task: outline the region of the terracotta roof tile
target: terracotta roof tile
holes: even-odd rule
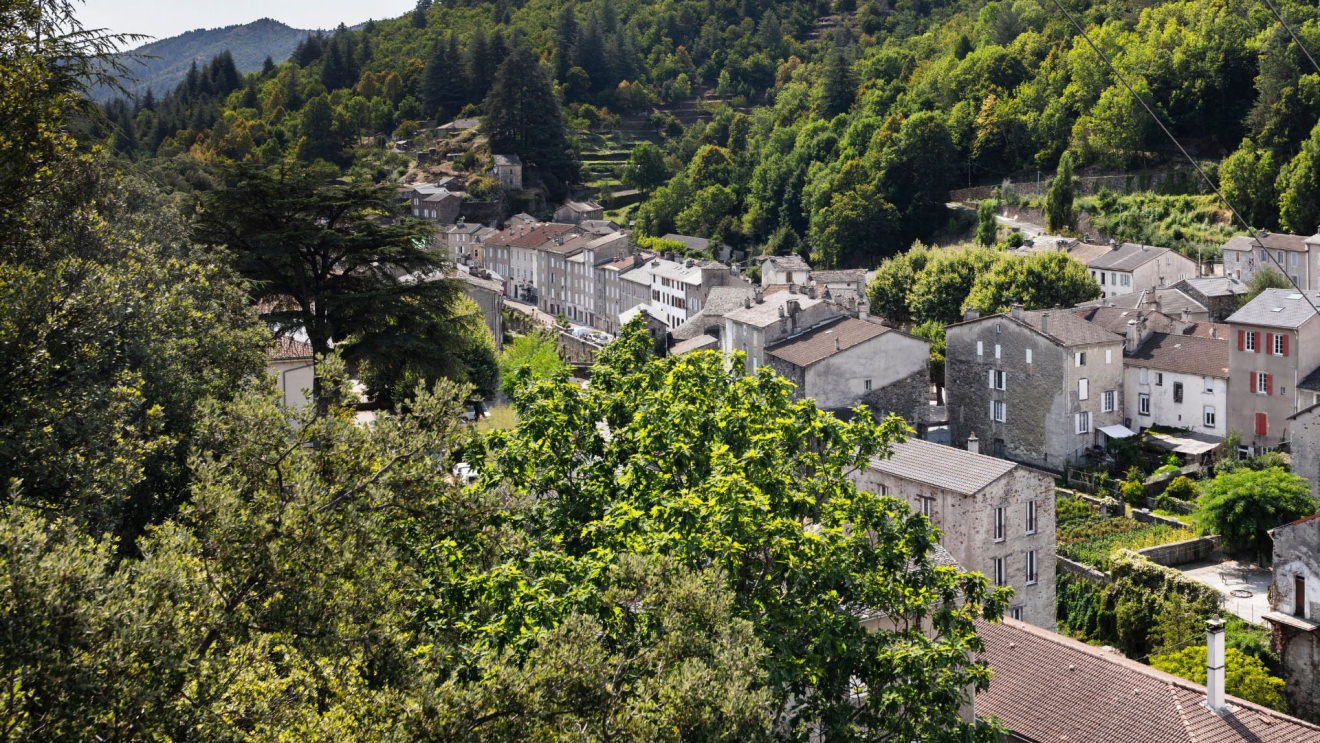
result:
[[[1158,333],[1152,333],[1136,352],[1125,358],[1125,365],[1144,367],[1165,371],[1220,378],[1229,378],[1229,344],[1226,337],[1214,338]]]
[[[766,353],[798,366],[808,366],[890,331],[888,327],[854,318],[843,318],[818,327],[766,348]]]

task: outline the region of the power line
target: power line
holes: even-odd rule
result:
[[[1283,276],[1297,291],[1317,315],[1320,315],[1320,308],[1315,303],[1288,273],[1282,264],[1262,243],[1259,236],[1241,214],[1223,195],[1216,184],[1209,178],[1196,160],[1192,157],[1145,100],[1132,86],[1104,52],[1100,49],[1073,15],[1062,5],[1061,0],[1053,0],[1054,5],[1060,10],[1117,78],[1188,161],[1218,198],[1230,211],[1234,217],[1251,235],[1255,243],[1269,260],[1276,265]]]
[[[1264,0],[1267,5],[1280,24],[1284,27],[1302,52],[1311,63],[1314,68],[1320,73],[1320,67],[1288,23],[1284,20],[1282,16],[1271,0]]]

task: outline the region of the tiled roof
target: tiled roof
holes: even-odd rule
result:
[[[493,163],[496,165],[522,165],[521,161],[518,155],[513,155],[497,154],[493,156]]]
[[[1182,291],[1172,288],[1159,288],[1152,290],[1146,290],[1094,300],[1077,305],[1077,309],[1096,307],[1109,306],[1133,309],[1138,308],[1156,310],[1177,318],[1183,310],[1196,314],[1205,314],[1209,312],[1205,306]]]
[[[565,235],[576,230],[576,225],[553,223],[525,223],[519,222],[508,226],[496,234],[492,234],[486,241],[487,245],[529,248],[535,248],[551,240],[555,237]]]
[[[1222,246],[1222,250],[1243,251],[1250,251],[1258,248],[1262,245],[1269,250],[1281,250],[1297,252],[1306,252],[1308,247],[1304,244],[1307,237],[1285,233],[1265,233],[1257,236],[1242,235],[1234,237]]]
[[[1102,245],[1078,242],[1071,245],[1066,248],[1068,254],[1084,264],[1089,264],[1090,261],[1103,254],[1110,251],[1109,245]]]
[[[744,301],[752,298],[755,290],[748,286],[717,286],[711,288],[700,311],[672,331],[672,335],[675,339],[686,340],[705,334],[709,326],[717,324],[722,327],[722,318],[730,312],[744,308]]]
[[[1227,323],[1255,325],[1296,329],[1312,318],[1316,313],[1307,298],[1314,302],[1320,301],[1320,294],[1314,291],[1307,291],[1303,294],[1292,290],[1271,288],[1264,291],[1226,319]]]
[[[590,201],[585,202],[581,202],[570,200],[566,200],[561,206],[576,212],[583,213],[600,210],[603,208],[598,204]]]
[[[762,265],[769,263],[775,270],[810,271],[809,265],[798,255],[791,255],[787,256],[771,256],[763,258]]]
[[[1066,346],[1075,346],[1118,341],[1122,341],[1121,337],[1099,326],[1075,316],[1066,310],[1023,311],[1020,322]],[[1042,330],[1048,314],[1048,333]],[[1011,318],[1011,314],[1000,317]]]
[[[1209,276],[1186,279],[1182,282],[1202,295],[1207,297],[1234,296],[1247,293],[1248,290],[1245,283],[1238,279],[1232,277],[1218,276]]]
[[[1298,389],[1316,392],[1320,392],[1320,367],[1318,367],[1303,378],[1297,385]]]
[[[1090,268],[1101,270],[1130,271],[1135,269],[1170,252],[1167,248],[1130,243],[1123,243],[1091,258],[1086,264]]]
[[[1234,697],[1225,697],[1231,708],[1221,717],[1202,705],[1206,695],[1205,687],[1109,652],[1012,619],[993,624],[978,620],[977,631],[987,647],[983,656],[994,673],[987,690],[976,695],[975,706],[978,717],[996,717],[1020,738],[1037,742],[1172,743],[1320,743],[1320,727]]]
[[[863,283],[865,280],[865,271],[861,269],[853,269],[851,270],[838,270],[816,271],[811,272],[811,279],[818,284],[845,284]]]
[[[282,335],[276,339],[267,352],[268,361],[281,361],[308,360],[313,358],[313,350],[309,343],[292,338],[286,335]]]
[[[965,495],[975,494],[1005,475],[1017,465],[1007,460],[969,452],[965,450],[917,439],[910,439],[894,445],[889,459],[872,458],[868,466],[874,470],[915,482],[923,483]]]
[[[1120,307],[1090,307],[1073,313],[1079,317],[1112,332],[1122,335],[1126,334],[1128,321],[1145,322],[1151,330],[1158,332],[1181,333],[1189,323],[1184,323],[1156,310],[1143,310]]]
[[[1165,371],[1227,379],[1229,375],[1229,343],[1226,337],[1213,338],[1157,333],[1152,333],[1133,355],[1125,357],[1125,365],[1144,367]]]
[[[815,299],[803,294],[784,292],[780,292],[770,296],[763,296],[763,301],[759,303],[754,303],[749,307],[731,312],[726,317],[737,322],[756,327],[767,327],[782,319],[779,312],[789,301],[797,300],[800,309],[807,309],[826,301],[821,299]]]
[[[689,250],[703,251],[709,248],[710,242],[708,239],[693,236],[689,236],[672,233],[664,234],[661,239],[671,241],[680,242]]]
[[[845,317],[813,329],[766,348],[766,353],[798,366],[806,367],[890,331],[887,327],[855,318]]]
[[[702,350],[717,350],[719,347],[719,341],[715,338],[711,336],[702,334],[689,339],[684,340],[674,345],[669,351],[670,354],[675,356],[691,352]]]

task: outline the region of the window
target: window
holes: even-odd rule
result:
[[[1029,535],[1035,534],[1037,529],[1036,520],[1036,501],[1027,501],[1026,508],[1026,528],[1025,533]]]
[[[977,341],[976,352],[977,356],[983,356],[983,341]]]
[[[994,542],[1001,542],[1005,540],[1005,509],[1002,507],[997,507],[994,512]]]
[[[1204,426],[1208,428],[1214,428],[1216,420],[1215,413],[1215,408],[1211,406],[1204,406],[1203,413]]]
[[[1122,278],[1122,285],[1125,287],[1129,287],[1131,284],[1131,275],[1127,274],[1123,274],[1121,278]]]
[[[872,391],[872,379],[864,379],[864,391]]]
[[[1025,349],[1025,362],[1029,364],[1032,363],[1032,349]]]
[[[1259,335],[1255,332],[1244,332],[1245,350],[1250,351],[1256,351],[1256,336]]]
[[[1155,372],[1155,386],[1163,386],[1163,372]]]
[[[1143,385],[1149,384],[1149,370],[1145,368],[1141,368],[1139,374],[1139,383]]]
[[[1015,620],[1021,621],[1023,614],[1023,607],[1019,606],[1015,607],[1010,607],[1010,617]]]
[[[1090,412],[1082,412],[1075,415],[1075,430],[1077,434],[1084,434],[1090,431]]]
[[[933,519],[934,511],[935,498],[924,496],[918,496],[920,500],[920,513],[928,518]]]
[[[1083,401],[1089,399],[1089,382],[1087,378],[1083,378],[1078,380],[1078,399]]]
[[[1005,584],[1004,559],[996,557],[997,558],[992,558],[993,565],[994,579],[995,584],[1001,586]]]
[[[1112,349],[1105,349],[1105,363],[1110,364],[1112,360]]]
[[[1001,344],[995,344],[994,349],[994,355],[996,359],[1001,359]]]
[[[1286,341],[1287,337],[1283,335],[1273,335],[1273,354],[1279,356],[1286,356]]]
[[[990,416],[992,421],[1004,422],[1006,418],[1006,407],[1004,401],[992,401],[990,405]]]
[[[1102,412],[1113,412],[1116,407],[1116,391],[1112,390],[1102,392]]]
[[[1086,352],[1077,352],[1075,355],[1075,366],[1080,367],[1086,365]]]
[[[1026,553],[1026,584],[1031,585],[1035,584],[1038,578],[1036,560],[1036,550],[1031,550]]]
[[[1255,373],[1256,379],[1255,390],[1257,394],[1270,394],[1271,382],[1271,375],[1261,372]]]
[[[1213,381],[1209,379],[1206,379],[1204,392],[1207,394],[1213,394],[1214,388]]]
[[[1002,390],[1006,389],[1006,373],[1001,370],[989,370],[988,375],[988,384],[991,389]]]
[[[1173,397],[1175,403],[1181,403],[1183,400],[1183,383],[1179,382],[1173,382]]]

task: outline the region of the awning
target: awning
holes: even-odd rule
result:
[[[1222,443],[1222,439],[1198,432],[1158,433],[1147,431],[1146,441],[1151,444],[1176,453],[1191,456],[1197,456],[1211,452],[1219,448]]]
[[[1113,425],[1101,427],[1098,430],[1103,433],[1111,439],[1119,439],[1131,437],[1137,435],[1136,433],[1122,425],[1117,424]]]

